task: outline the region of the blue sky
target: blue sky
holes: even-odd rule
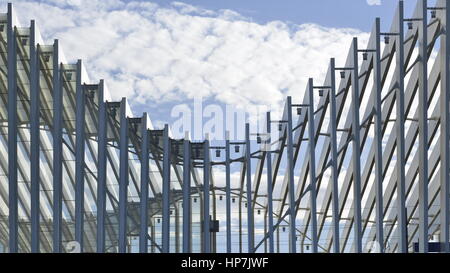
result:
[[[227,104],[246,110],[250,118],[260,118],[259,106],[271,107],[275,119],[280,116],[287,95],[291,95],[294,102],[302,101],[308,77],[313,77],[317,83],[323,81],[330,58],[335,57],[338,65],[344,61],[353,37],[358,37],[360,46],[365,47],[369,33],[376,17],[381,17],[384,30],[389,28],[398,0],[188,0],[174,1],[156,0],[150,1],[134,0],[13,0],[19,19],[23,24],[34,18],[45,41],[50,44],[53,39],[59,39],[68,61],[72,62],[82,58],[91,80],[105,79],[114,101],[127,96],[135,115],[140,116],[144,111],[148,112],[154,124],[160,128],[165,123],[174,124],[179,116],[174,115],[174,109],[192,109],[194,98],[199,97],[208,105],[214,104],[225,109]],[[410,15],[417,0],[405,0],[405,14]]]
[[[380,5],[369,5],[366,0],[260,0],[187,0],[182,2],[212,10],[225,9],[233,10],[260,23],[266,23],[270,21],[279,20],[296,24],[311,23],[316,23],[328,27],[346,28],[347,27],[360,29],[364,31],[370,31],[374,20],[377,17],[386,18],[383,22],[385,27],[389,26],[398,2],[394,0],[382,0]],[[406,14],[410,13],[416,1],[405,0]],[[167,5],[169,1],[158,0],[153,1],[162,5]]]
[[[338,67],[343,63],[353,37],[358,37],[360,47],[365,47],[375,17],[381,17],[383,31],[390,26],[398,0],[380,0],[380,5],[370,5],[364,0],[182,0],[177,2],[157,0],[149,1],[133,0],[13,0],[20,23],[27,26],[30,19],[35,19],[46,44],[51,44],[53,39],[59,39],[69,63],[81,58],[93,83],[104,78],[114,101],[126,96],[136,117],[146,110],[154,123],[159,128],[165,123],[173,124],[179,118],[173,115],[173,109],[191,109],[195,97],[202,97],[205,109],[210,106],[217,106],[223,110],[228,104],[248,111],[249,116],[258,117],[258,106],[272,106],[273,119],[279,118],[287,95],[292,95],[294,103],[302,102],[307,80],[310,76],[319,84],[323,81],[330,58],[336,57]],[[406,0],[405,15],[410,16],[416,0]],[[233,181],[238,182],[239,164],[233,164]],[[217,180],[223,183],[224,173],[216,168],[215,173]],[[7,1],[0,0],[5,9]],[[302,149],[300,157],[307,152]],[[280,169],[284,173],[284,163]],[[432,6],[435,1],[428,1]]]

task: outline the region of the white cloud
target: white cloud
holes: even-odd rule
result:
[[[58,38],[63,46],[67,59],[74,61],[79,58],[84,60],[91,79],[105,78],[114,99],[127,96],[132,104],[138,105],[184,101],[198,95],[221,102],[245,108],[255,104],[269,104],[281,106],[287,95],[293,95],[295,102],[302,99],[308,77],[314,77],[319,82],[323,81],[330,57],[337,57],[337,62],[342,63],[353,36],[361,38],[361,45],[366,43],[368,34],[352,29],[325,28],[315,24],[289,25],[279,21],[257,24],[230,10],[212,11],[177,2],[164,7],[149,2],[113,0],[71,0],[63,1],[45,0],[38,3],[28,0],[19,0],[14,3],[21,23],[35,18],[46,41]]]
[[[367,4],[372,6],[375,5],[381,5],[381,0],[367,0]]]

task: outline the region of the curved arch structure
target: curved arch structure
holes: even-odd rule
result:
[[[208,138],[201,142],[172,139],[167,125],[162,129],[153,128],[149,114],[133,117],[126,99],[112,102],[104,81],[92,82],[87,78],[82,61],[67,63],[57,41],[49,45],[43,44],[34,21],[25,28],[16,23],[11,3],[6,13],[0,14],[0,186],[0,245],[4,252],[344,252],[408,252],[449,251],[450,206],[449,201],[449,105],[450,97],[449,82],[450,39],[447,26],[450,21],[450,11],[445,0],[438,0],[435,7],[427,7],[427,0],[419,0],[412,17],[405,17],[401,0],[390,29],[380,30],[380,18],[376,19],[367,45],[359,44],[356,37],[350,46],[345,64],[337,64],[331,58],[325,82],[319,84],[310,79],[302,102],[294,103],[298,98],[287,97],[282,119],[274,122],[267,113],[267,130],[263,141],[251,142],[248,125],[245,129],[246,139],[239,142],[226,140],[222,146],[211,146]],[[214,182],[214,167],[225,164],[225,182],[223,188]],[[241,168],[237,189],[232,187],[230,164],[240,164]],[[225,150],[224,161],[216,161],[210,149]],[[280,129],[280,137],[270,139],[271,127]],[[217,202],[223,199],[227,205],[218,208]]]

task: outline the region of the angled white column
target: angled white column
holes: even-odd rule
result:
[[[444,20],[441,20],[443,30],[440,42],[441,57],[439,61],[441,66],[440,103],[440,169],[440,223],[440,232],[441,252],[449,252],[450,230],[449,232],[450,218],[450,160],[449,156],[450,152],[449,148],[450,138],[449,118],[450,86],[450,70],[449,66],[450,56],[450,35],[449,31],[450,21],[450,7],[447,0],[446,3],[445,10],[443,10],[443,16]]]

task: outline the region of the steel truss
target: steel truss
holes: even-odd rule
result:
[[[89,83],[81,59],[74,64],[66,64],[57,40],[51,45],[44,45],[33,20],[28,28],[16,24],[11,3],[6,13],[0,15],[0,180],[0,243],[6,252],[70,252],[72,246],[83,252],[334,252],[412,252],[417,242],[419,252],[428,252],[434,235],[438,235],[439,250],[449,252],[450,203],[449,198],[449,123],[450,37],[446,26],[450,23],[450,11],[445,0],[438,0],[435,7],[427,7],[427,0],[419,0],[411,19],[404,16],[403,0],[399,2],[391,28],[384,33],[380,28],[380,18],[376,19],[366,48],[353,38],[344,66],[338,67],[332,58],[322,86],[309,79],[302,102],[297,104],[288,96],[281,120],[272,120],[268,112],[266,131],[257,135],[264,138],[256,148],[247,123],[244,141],[232,142],[227,135],[224,146],[212,146],[207,135],[202,142],[190,141],[188,132],[182,140],[172,138],[168,124],[162,129],[154,129],[148,114],[133,118],[127,100],[111,101],[104,81]],[[225,198],[225,246],[217,243],[217,196]],[[218,187],[214,180],[214,170],[217,165],[225,165],[225,187]],[[232,188],[231,164],[241,164],[239,188]],[[257,231],[254,211],[263,211],[264,233]],[[225,150],[225,160],[216,162],[209,152]],[[233,236],[232,215],[239,216],[238,237]],[[280,234],[288,228],[287,247],[283,249]],[[279,128],[279,138],[272,139],[273,128]],[[232,147],[240,156],[232,159]]]

